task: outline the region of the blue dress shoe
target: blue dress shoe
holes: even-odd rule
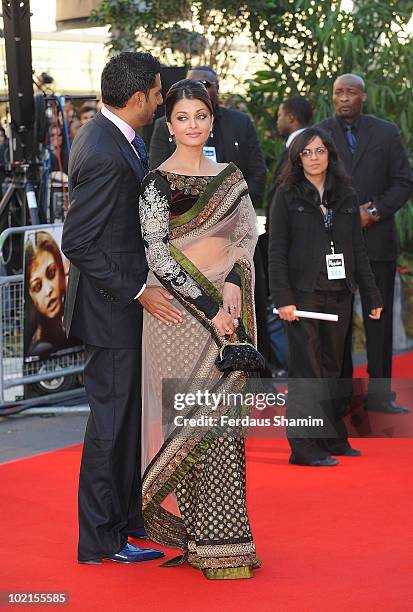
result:
[[[324,457],[319,459],[308,461],[301,461],[296,458],[294,454],[290,455],[289,463],[291,464],[298,465],[315,467],[330,466],[334,466],[339,464],[338,460],[330,456]]]
[[[112,556],[107,559],[109,560],[126,564],[139,562],[151,560],[164,557],[165,555],[163,552],[155,549],[145,549],[139,548],[127,543],[119,552]]]
[[[140,539],[149,539],[149,538],[144,527],[140,527],[142,528],[137,528],[128,532],[128,536],[133,538]]]

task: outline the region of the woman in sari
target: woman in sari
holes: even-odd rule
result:
[[[257,238],[256,219],[244,177],[234,164],[217,164],[203,155],[203,147],[213,127],[213,113],[208,93],[202,83],[183,79],[172,87],[166,96],[165,105],[168,128],[177,148],[173,155],[158,168],[147,175],[142,184],[140,207],[141,226],[150,270],[147,285],[163,285],[174,297],[182,313],[183,322],[178,326],[165,326],[153,317],[144,315],[143,342],[143,463],[146,468],[143,480],[143,509],[146,531],[154,541],[183,550],[183,555],[171,561],[169,565],[187,561],[210,579],[252,578],[252,569],[259,566],[246,509],[244,438],[239,430],[226,431],[220,425],[222,416],[237,416],[243,409],[221,403],[214,409],[203,402],[191,407],[184,417],[194,419],[188,424],[175,424],[176,413],[169,401],[162,401],[163,382],[167,379],[178,379],[179,391],[189,392],[207,387],[217,392],[241,391],[246,375],[237,371],[225,376],[213,365],[227,336],[233,334],[240,316],[250,336],[256,337],[253,294],[254,274],[252,261]]]

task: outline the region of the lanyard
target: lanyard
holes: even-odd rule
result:
[[[335,254],[334,246],[334,242],[332,238],[333,216],[333,210],[331,209],[326,209],[326,212],[324,213],[323,209],[320,205],[320,210],[323,216],[324,224],[325,231],[329,234],[330,240],[331,254]]]
[[[332,232],[333,220],[333,210],[331,209],[327,209],[325,214],[320,205],[320,209],[322,213],[323,217],[325,230],[328,232]]]

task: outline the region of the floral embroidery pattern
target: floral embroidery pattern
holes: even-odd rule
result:
[[[155,185],[155,180],[151,180],[145,189],[140,199],[139,208],[142,233],[145,245],[148,264],[151,270],[160,278],[168,282],[183,296],[194,300],[202,295],[202,291],[195,281],[189,277],[169,253],[168,242],[169,212],[169,204],[166,196],[159,192]]]

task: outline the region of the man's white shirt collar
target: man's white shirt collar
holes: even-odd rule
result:
[[[116,125],[123,134],[130,144],[135,137],[135,130],[131,126],[118,116],[113,113],[103,105],[101,109],[101,113],[109,120]]]
[[[290,146],[295,138],[307,128],[301,128],[291,133],[288,138],[285,145],[287,149]]]

